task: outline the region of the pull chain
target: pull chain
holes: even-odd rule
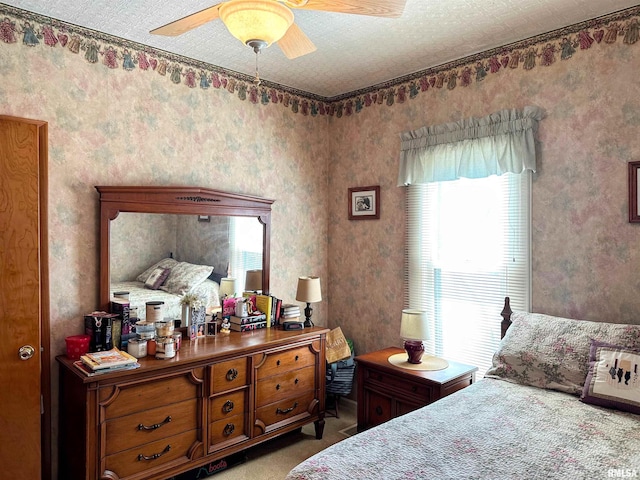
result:
[[[255,51],[256,55],[256,61],[255,78],[253,83],[257,86],[260,85],[261,81],[259,76],[258,65],[258,56],[260,52],[260,49],[256,49]]]

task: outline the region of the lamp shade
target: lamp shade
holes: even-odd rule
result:
[[[430,337],[428,316],[428,312],[424,310],[408,309],[402,310],[400,337],[405,340],[428,340]]]
[[[219,292],[221,297],[234,295],[236,291],[236,279],[231,277],[226,277],[221,279]]]
[[[297,287],[296,300],[307,303],[313,303],[322,301],[320,279],[320,277],[306,276],[304,277],[299,277]]]
[[[255,291],[262,290],[262,270],[249,270],[246,272],[245,285],[245,291]]]
[[[293,23],[294,17],[290,9],[277,1],[230,0],[219,5],[219,16],[231,34],[245,44],[251,40],[260,40],[266,42],[268,46],[281,39]]]

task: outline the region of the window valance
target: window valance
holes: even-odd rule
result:
[[[506,173],[521,173],[527,170],[536,171],[536,159],[534,135],[537,131],[538,122],[544,115],[539,107],[527,106],[524,110],[506,109],[481,118],[470,118],[446,124],[425,127],[400,134],[402,139],[398,180],[398,186],[452,180],[463,178],[479,178]]]

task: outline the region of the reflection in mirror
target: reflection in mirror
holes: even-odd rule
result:
[[[180,300],[185,293],[196,293],[209,312],[219,306],[220,294],[220,279],[224,277],[244,278],[247,270],[260,269],[263,264],[263,226],[256,217],[238,217],[122,212],[111,222],[110,243],[111,247],[110,266],[110,297],[116,292],[128,291],[132,308],[137,306],[137,316],[142,321],[146,316],[146,302],[163,301],[163,317],[176,319],[181,317]],[[168,268],[168,276],[158,284],[153,274],[159,275]]]

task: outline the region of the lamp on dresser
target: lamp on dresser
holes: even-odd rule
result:
[[[225,277],[220,280],[220,285],[219,294],[222,301],[224,298],[234,296],[236,292],[236,279],[232,277]]]
[[[406,354],[398,354],[390,356],[388,361],[400,367],[421,370],[438,370],[446,368],[449,364],[446,360],[430,355],[423,356],[424,352],[424,341],[430,340],[430,329],[428,311],[415,309],[406,309],[402,311],[400,332],[400,336],[404,341],[404,347]]]
[[[249,291],[252,292],[257,293],[262,290],[262,270],[249,270],[246,272],[245,283],[245,291]]]
[[[304,311],[306,318],[304,324],[305,327],[310,327],[314,326],[311,318],[313,310],[309,304],[322,301],[320,280],[319,277],[309,276],[305,276],[303,277],[299,277],[298,281],[296,297],[297,301],[305,302],[307,306]]]

